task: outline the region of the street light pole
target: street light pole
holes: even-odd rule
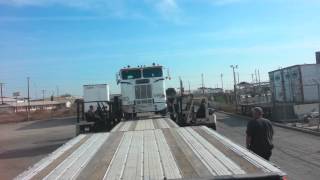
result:
[[[30,77],[27,77],[27,93],[28,99],[27,114],[27,119],[29,122],[30,118]]]
[[[313,80],[316,84],[317,85],[318,99],[319,103],[318,101],[318,122],[317,131],[320,131],[320,84],[317,80],[313,79]]]
[[[43,98],[43,108],[44,110],[45,102],[45,90],[43,88],[42,92]]]
[[[320,86],[319,82],[318,82],[314,80],[315,81],[317,85],[318,99],[319,103],[318,101],[318,122],[317,131],[320,131]]]
[[[221,83],[222,91],[224,89],[223,82],[223,76],[222,72],[220,76],[221,78]]]
[[[1,104],[4,104],[3,97],[3,87],[4,83],[0,83],[0,87],[1,91],[0,89],[1,93],[0,91],[1,95]]]
[[[319,103],[318,101],[319,105],[318,103],[319,108],[318,113],[318,125],[317,130],[320,131],[320,85],[318,82],[317,84],[318,95],[318,99]]]
[[[205,75],[201,74],[202,82],[202,90],[203,96],[205,94],[204,85],[204,76]]]
[[[235,69],[238,69],[238,65],[232,65],[230,66],[233,70],[234,82],[234,95],[235,101],[236,113],[238,109],[237,91],[237,89],[236,85],[237,87],[236,82],[237,84]]]

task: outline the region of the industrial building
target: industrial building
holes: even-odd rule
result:
[[[17,112],[25,112],[28,110],[28,106],[30,106],[30,111],[45,110],[51,110],[63,108],[70,108],[74,102],[77,97],[56,97],[54,101],[47,99],[30,100],[30,103],[27,102],[29,101],[25,98],[19,98],[3,97],[3,104],[0,104],[0,112],[14,113]]]

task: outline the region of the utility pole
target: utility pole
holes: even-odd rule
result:
[[[221,78],[221,83],[222,91],[224,89],[223,82],[223,76],[222,72],[220,76]]]
[[[204,88],[204,76],[205,75],[201,74],[202,82],[202,89],[203,95],[205,94],[204,91],[205,93]]]
[[[188,81],[189,90],[189,94],[191,94],[191,92],[190,81]]]
[[[1,97],[1,104],[4,104],[3,97],[3,87],[4,83],[0,83],[0,87],[1,91],[0,89]]]
[[[254,83],[254,74],[251,74],[252,79],[252,83]]]
[[[59,97],[59,86],[56,86],[56,96]]]
[[[240,83],[239,72],[237,72],[238,81],[237,85],[238,84]]]
[[[258,68],[258,79],[259,85],[261,83],[260,78],[260,73]]]
[[[259,68],[258,70],[258,76],[259,90],[261,94],[261,86],[260,75]]]
[[[316,80],[314,79],[312,80],[316,83],[317,87],[318,95],[318,99],[319,103],[318,101],[318,109],[319,107],[318,111],[318,115],[319,113],[320,114],[320,83]],[[318,116],[318,122],[317,131],[320,131],[320,115]]]
[[[318,98],[319,103],[318,101],[319,104],[318,107],[319,105],[318,109],[319,107],[318,114],[320,114],[320,85],[317,81]],[[320,115],[318,115],[318,125],[317,130],[320,131]]]
[[[180,92],[181,98],[183,96],[184,92],[183,82],[181,78],[182,77],[179,77],[180,83]]]
[[[234,97],[235,101],[236,113],[238,108],[237,91],[236,82],[237,82],[236,78],[235,69],[238,69],[238,65],[232,65],[230,66],[233,70],[234,82]]]
[[[255,83],[257,83],[258,82],[257,71],[255,68]]]
[[[29,122],[30,118],[30,77],[27,77],[27,93],[28,99],[27,114],[27,119]]]
[[[42,92],[43,98],[43,105],[45,101],[45,90],[43,88]]]

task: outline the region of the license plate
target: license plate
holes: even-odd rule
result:
[[[83,130],[88,131],[91,129],[89,127],[84,127],[86,128]]]

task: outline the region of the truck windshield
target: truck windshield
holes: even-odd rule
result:
[[[162,77],[163,75],[162,69],[161,67],[158,67],[154,68],[149,68],[143,69],[143,76],[144,78],[157,77]]]
[[[134,79],[141,78],[141,70],[137,69],[135,70],[124,70],[121,72],[122,78],[123,80]]]

